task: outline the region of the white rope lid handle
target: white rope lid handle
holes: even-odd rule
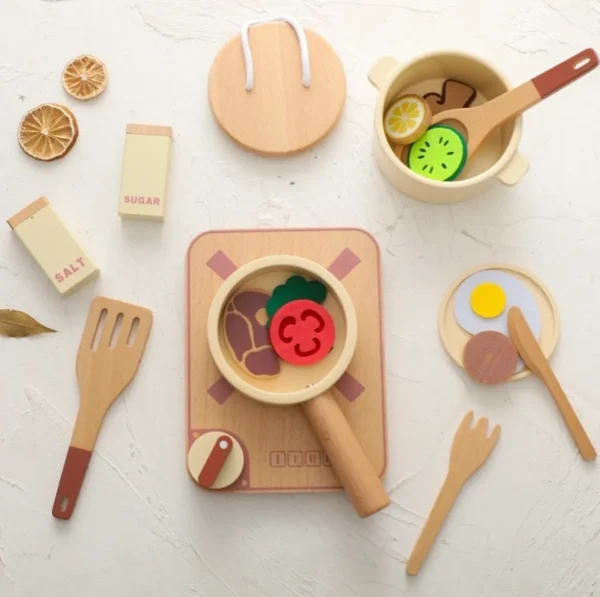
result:
[[[269,17],[250,21],[244,24],[241,35],[242,46],[243,50],[246,70],[246,80],[245,87],[246,91],[252,91],[254,83],[254,76],[253,63],[248,34],[251,26],[263,23],[277,21],[285,22],[292,26],[297,36],[300,48],[302,68],[302,83],[304,87],[310,87],[311,83],[310,63],[307,39],[302,25],[296,20],[291,17],[282,16],[280,17]]]

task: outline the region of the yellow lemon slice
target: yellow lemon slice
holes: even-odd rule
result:
[[[427,102],[421,97],[416,95],[411,94],[402,96],[397,99],[390,105],[385,114],[384,119],[384,129],[387,137],[393,144],[407,145],[412,143],[421,137],[429,127],[432,117],[431,110]]]

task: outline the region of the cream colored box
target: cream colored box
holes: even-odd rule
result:
[[[99,270],[86,253],[74,238],[54,211],[49,202],[44,196],[35,201],[8,220],[8,224],[14,231],[61,295],[66,296],[74,292],[87,282],[93,279],[99,275]]]
[[[172,127],[162,126],[127,124],[119,204],[119,215],[123,218],[136,218],[163,221],[165,217],[172,141]]]

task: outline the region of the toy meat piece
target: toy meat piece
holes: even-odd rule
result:
[[[465,371],[476,381],[486,384],[496,384],[506,381],[515,373],[518,361],[518,353],[510,338],[497,331],[485,331],[477,334],[470,339],[465,347],[463,358]]]
[[[446,110],[457,108],[465,108],[471,106],[477,95],[477,91],[472,87],[466,83],[453,79],[448,79],[444,81],[441,94],[434,92],[427,93],[423,97],[429,106],[433,115]]]
[[[271,345],[268,332],[265,326],[267,320],[265,308],[270,297],[268,293],[261,290],[246,290],[238,293],[231,299],[226,308],[224,325],[226,343],[231,354],[245,372],[254,377],[274,377],[280,373],[280,365],[279,360]]]

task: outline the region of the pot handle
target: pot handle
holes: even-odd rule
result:
[[[303,403],[303,409],[337,476],[360,517],[364,518],[388,506],[390,499],[378,475],[362,448],[335,398],[330,391]]]
[[[498,173],[497,178],[504,184],[508,186],[512,186],[518,183],[523,177],[529,169],[530,165],[528,158],[519,152],[516,152],[513,157],[500,173]]]
[[[390,56],[385,56],[380,59],[369,71],[367,75],[369,80],[377,89],[381,89],[392,71],[396,69],[400,64],[398,60]]]

